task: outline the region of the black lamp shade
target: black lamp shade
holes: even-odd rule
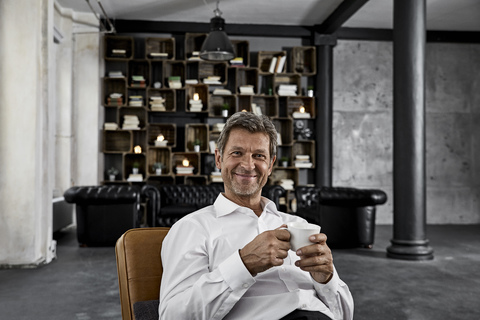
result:
[[[235,54],[233,46],[227,35],[224,30],[224,19],[220,17],[215,17],[211,19],[211,31],[208,35],[203,44],[201,48],[200,54],[200,58],[207,60],[223,61],[228,60],[235,58]]]

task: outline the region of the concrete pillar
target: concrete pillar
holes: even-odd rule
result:
[[[34,266],[50,262],[55,257],[55,244],[52,239],[52,193],[53,179],[49,172],[52,167],[55,124],[50,117],[52,95],[50,89],[52,85],[49,67],[52,61],[51,55],[53,43],[53,0],[1,0],[0,5],[0,80],[0,146],[0,267],[25,266]]]
[[[426,7],[425,0],[394,0],[394,102],[393,126],[394,142],[393,154],[394,170],[393,180],[394,192],[394,232],[391,244],[387,249],[387,255],[392,258],[411,260],[425,260],[433,258],[433,252],[426,237],[426,193],[425,170],[425,57],[426,31]]]
[[[317,57],[317,72],[315,81],[316,113],[315,123],[316,157],[315,182],[317,187],[324,186],[332,186],[332,163],[333,153],[332,149],[333,139],[332,135],[333,117],[333,48],[337,42],[336,37],[329,35],[322,35],[316,34],[314,41],[316,47]]]

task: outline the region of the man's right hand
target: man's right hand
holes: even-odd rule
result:
[[[283,260],[288,256],[288,251],[290,248],[290,233],[286,230],[277,229],[268,231],[262,233],[240,250],[240,256],[244,264],[250,273],[254,276],[275,266],[279,266],[283,264]]]

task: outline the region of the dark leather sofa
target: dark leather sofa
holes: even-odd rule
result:
[[[159,185],[158,189],[160,193],[159,210],[155,220],[155,224],[150,225],[154,227],[171,227],[177,221],[184,216],[208,205],[213,204],[219,193],[224,191],[224,184],[212,184],[210,185]],[[279,198],[285,194],[285,190],[280,186],[276,185],[265,186],[262,191],[262,195],[276,203],[277,207],[279,206]]]
[[[383,204],[387,201],[387,194],[381,190],[373,189],[363,189],[340,187],[308,187],[302,186],[296,188],[297,209],[296,214],[304,218],[311,223],[319,224],[322,227],[321,232],[327,235],[327,244],[332,248],[350,248],[359,247],[372,248],[374,242],[376,210],[376,206]]]
[[[64,194],[65,201],[76,204],[77,239],[81,246],[114,246],[117,240],[123,233],[129,229],[139,227],[141,218],[140,213],[141,191],[138,187],[122,185],[110,185],[106,186],[77,186],[69,188]]]

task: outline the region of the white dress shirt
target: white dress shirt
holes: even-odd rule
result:
[[[163,268],[160,296],[159,314],[161,319],[171,320],[192,319],[279,319],[296,309],[319,311],[333,319],[353,319],[353,298],[347,286],[339,277],[335,269],[332,279],[326,284],[317,283],[310,275],[293,264],[300,258],[291,249],[282,266],[274,267],[253,277],[242,262],[238,251],[262,232],[275,229],[290,221],[304,221],[299,217],[279,212],[273,202],[262,197],[263,211],[259,218],[251,209],[239,206],[220,194],[214,204],[206,207],[186,216],[174,224],[164,240],[161,253]]]

